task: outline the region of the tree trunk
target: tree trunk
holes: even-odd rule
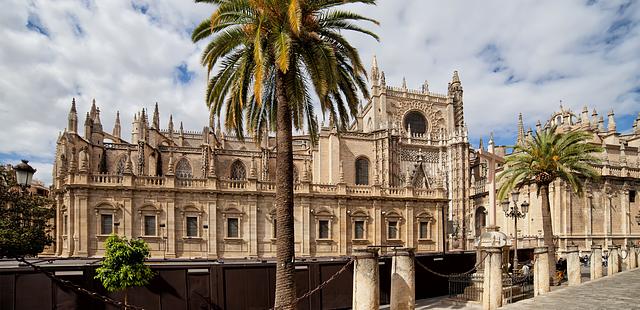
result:
[[[276,215],[277,257],[276,278],[275,309],[295,309],[296,290],[294,260],[294,228],[293,205],[293,168],[292,145],[292,128],[291,109],[286,95],[284,81],[286,75],[278,70],[276,77],[277,110],[276,129],[276,145],[277,149],[276,166],[276,192],[275,201]]]
[[[541,210],[543,226],[544,244],[548,249],[549,274],[549,278],[550,283],[554,285],[558,284],[555,278],[556,269],[555,250],[555,246],[553,238],[553,233],[551,215],[550,205],[549,198],[549,184],[540,184],[540,193],[542,200]]]
[[[125,288],[124,293],[124,305],[123,309],[128,309],[128,290],[129,289]]]

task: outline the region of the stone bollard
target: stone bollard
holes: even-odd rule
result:
[[[534,270],[534,296],[542,295],[549,292],[550,288],[549,266],[548,247],[536,247],[534,250],[534,257],[535,261]]]
[[[591,280],[597,279],[603,277],[602,256],[602,245],[593,245],[591,246],[590,269],[590,276]]]
[[[414,253],[414,249],[410,248],[401,248],[396,249],[392,259],[391,280],[391,285],[390,308],[394,310],[398,309],[407,310],[413,310],[415,307],[415,276]]]
[[[354,249],[355,260],[354,265],[353,290],[352,309],[357,310],[375,310],[379,309],[379,276],[378,253],[378,249],[374,248],[369,248],[367,249]]]
[[[502,247],[489,246],[484,248],[484,252],[487,256],[484,261],[483,293],[482,300],[482,310],[493,310],[502,306],[502,251]]]
[[[619,266],[619,253],[618,246],[614,245],[611,245],[607,248],[609,249],[609,253],[607,267],[608,273],[607,275],[609,276],[619,272],[620,271]]]
[[[574,286],[579,285],[581,282],[580,262],[579,257],[578,246],[574,245],[569,245],[566,250],[567,258],[567,268],[568,286]]]

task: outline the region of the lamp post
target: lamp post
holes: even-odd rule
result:
[[[512,208],[508,199],[507,199],[502,202],[502,207],[506,217],[510,218],[514,218],[514,236],[515,234],[514,243],[514,253],[513,264],[514,272],[518,267],[518,255],[517,251],[518,249],[517,244],[518,240],[517,229],[517,224],[518,218],[524,218],[528,212],[529,202],[525,201],[520,204],[520,209],[518,206],[518,200],[519,192],[515,191],[511,193],[513,204]]]
[[[22,189],[23,191],[31,185],[32,179],[34,174],[36,170],[28,164],[28,161],[23,159],[20,163],[13,168],[16,174],[16,180],[18,184]]]

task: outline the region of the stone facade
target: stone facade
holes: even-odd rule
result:
[[[153,258],[216,258],[275,257],[275,226],[273,202],[275,194],[275,137],[266,137],[259,145],[250,139],[241,140],[211,124],[200,131],[185,131],[181,122],[176,129],[170,115],[166,129],[160,128],[160,115],[157,103],[150,119],[144,109],[133,117],[131,140],[126,141],[121,132],[120,115],[116,115],[114,128],[110,133],[103,129],[99,107],[94,102],[86,116],[82,136],[78,128],[78,114],[74,100],[69,114],[67,127],[57,141],[53,191],[58,206],[57,215],[56,254],[60,256],[91,257],[103,255],[104,241],[109,233],[146,239],[151,248]],[[338,132],[330,125],[322,126],[318,142],[314,143],[305,134],[294,136],[295,212],[295,255],[312,257],[350,255],[353,248],[371,245],[393,245],[416,248],[417,252],[443,251],[443,222],[465,218],[469,212],[468,185],[470,152],[463,115],[462,85],[455,71],[446,95],[430,92],[426,83],[418,90],[408,89],[404,80],[401,87],[387,87],[384,74],[374,60],[370,73],[371,96],[346,132]],[[449,245],[464,248],[464,242]]]
[[[604,117],[598,115],[595,110],[590,114],[586,107],[578,114],[561,107],[560,111],[553,113],[545,125],[555,123],[560,131],[585,130],[592,134],[591,143],[601,145],[606,151],[600,155],[603,164],[597,167],[602,176],[598,181],[586,181],[584,196],[578,196],[564,182],[556,181],[550,187],[550,197],[553,231],[557,239],[557,247],[565,249],[572,244],[578,245],[581,251],[590,251],[593,244],[602,246],[636,244],[640,243],[640,198],[638,194],[640,187],[640,114],[635,121],[631,132],[621,133],[617,131],[613,110],[607,114],[607,128],[604,124]],[[496,184],[494,176],[500,173],[505,155],[505,147],[495,147],[492,138],[486,150],[481,144],[472,161],[471,197],[474,213],[468,220],[480,231],[489,225],[498,225],[512,240],[515,236],[513,219],[505,217],[500,204],[495,197]],[[540,208],[541,200],[534,185],[520,191],[519,202],[526,200],[530,203],[529,212],[524,219],[518,221],[518,247],[534,247],[542,244],[542,221]],[[531,128],[525,133],[521,115],[518,122],[518,137],[516,143],[521,143],[532,135]],[[543,127],[538,121],[537,130]],[[475,236],[468,236],[470,241]]]

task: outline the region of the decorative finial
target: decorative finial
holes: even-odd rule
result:
[[[456,70],[453,72],[452,83],[460,83],[459,74],[458,76],[458,71]]]

